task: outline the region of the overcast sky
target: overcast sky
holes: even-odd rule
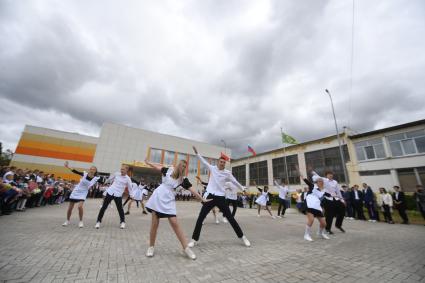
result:
[[[339,124],[360,132],[425,118],[425,1],[366,1],[355,0],[354,51],[352,90],[350,84],[353,1],[232,1],[228,0],[192,1],[25,1],[1,0],[0,6],[0,139],[5,147],[14,150],[25,124],[98,136],[102,122],[108,121],[217,144],[223,139],[233,151],[233,157],[247,155],[247,143],[259,152],[281,146],[280,127],[300,141],[304,141],[334,134],[331,107],[323,89],[328,88],[333,95]]]

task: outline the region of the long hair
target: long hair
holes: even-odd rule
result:
[[[181,179],[184,175],[184,173],[179,170],[178,171],[179,167],[177,164],[177,166],[171,175],[172,178],[178,180],[176,179]],[[180,164],[182,161],[187,167],[187,161],[185,160],[180,160],[178,164]]]

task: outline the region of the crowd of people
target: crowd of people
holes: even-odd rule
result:
[[[95,228],[99,229],[105,212],[113,200],[120,216],[120,228],[125,230],[125,215],[129,215],[132,202],[142,206],[144,214],[151,213],[152,217],[150,236],[150,244],[146,253],[149,258],[153,256],[159,222],[161,218],[167,218],[178,239],[186,255],[192,259],[197,258],[192,249],[198,242],[205,219],[211,210],[218,225],[218,215],[223,214],[223,222],[230,223],[236,234],[245,246],[251,245],[235,218],[238,207],[257,209],[258,217],[264,208],[273,219],[283,218],[293,199],[299,212],[306,215],[307,222],[304,235],[304,240],[313,241],[310,233],[315,218],[319,223],[318,236],[323,239],[330,239],[329,235],[334,234],[331,229],[335,218],[335,227],[344,233],[343,223],[344,219],[367,220],[363,209],[366,209],[370,223],[381,221],[380,212],[383,214],[385,223],[395,224],[392,217],[393,209],[397,210],[404,224],[409,224],[406,197],[400,187],[394,185],[392,195],[384,188],[380,188],[378,193],[374,193],[371,187],[364,182],[361,189],[357,184],[351,187],[341,186],[333,178],[333,172],[325,172],[325,176],[320,176],[312,170],[310,179],[300,176],[307,186],[302,190],[291,189],[284,179],[274,181],[274,185],[278,192],[277,199],[278,203],[277,216],[272,211],[272,195],[267,185],[261,188],[254,183],[258,190],[258,194],[248,194],[245,188],[234,177],[231,172],[225,169],[226,158],[220,157],[217,165],[210,165],[194,148],[195,153],[203,164],[209,169],[209,180],[204,181],[197,177],[199,182],[203,185],[204,191],[196,191],[185,175],[187,163],[182,159],[175,167],[165,168],[145,160],[146,164],[159,172],[162,176],[161,184],[145,184],[143,178],[136,180],[130,177],[128,166],[123,165],[120,171],[112,174],[107,178],[98,175],[97,168],[93,166],[85,173],[72,168],[65,162],[64,166],[73,173],[81,177],[78,183],[64,180],[51,174],[45,174],[38,170],[25,170],[14,167],[0,167],[0,207],[2,215],[7,215],[15,211],[24,211],[28,208],[59,204],[69,200],[66,221],[61,225],[68,226],[75,204],[78,208],[79,228],[83,227],[84,202],[87,197],[103,197]],[[176,200],[189,201],[194,198],[203,203],[190,241],[187,241],[176,217]],[[425,220],[425,192],[422,186],[418,185],[413,197],[422,216]],[[122,199],[125,190],[129,193],[124,205]],[[124,206],[128,203],[127,212],[124,214]],[[233,207],[231,212],[229,206]]]

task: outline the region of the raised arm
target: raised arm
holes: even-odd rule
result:
[[[75,174],[77,174],[81,176],[84,176],[83,172],[78,171],[70,167],[69,166],[69,162],[67,161],[65,161],[64,166],[68,169]]]
[[[208,168],[211,172],[211,169],[213,166],[199,154],[195,146],[193,146],[194,153],[195,153],[203,164],[208,167]]]
[[[151,163],[146,159],[145,158],[145,163],[154,169],[160,172],[161,172],[162,166],[155,164]]]

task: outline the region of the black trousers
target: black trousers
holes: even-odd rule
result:
[[[244,235],[240,227],[230,212],[228,205],[226,205],[225,196],[216,196],[209,194],[207,198],[213,200],[205,203],[204,203],[199,214],[194,231],[192,237],[193,240],[198,241],[200,237],[201,230],[203,225],[202,224],[204,220],[210,211],[216,206],[220,209],[231,225],[238,237],[240,238]]]
[[[330,231],[332,226],[334,216],[335,218],[336,216],[336,221],[335,226],[339,228],[340,227],[342,227],[343,220],[345,215],[345,207],[343,203],[341,201],[337,200],[332,200],[324,199],[323,204],[325,211],[326,226],[326,230]]]
[[[363,204],[361,200],[354,200],[353,205],[354,203],[355,213],[355,218],[363,220],[365,220],[365,218],[363,210]]]
[[[107,193],[104,199],[103,204],[99,212],[97,219],[98,222],[101,222],[105,212],[109,205],[112,200],[114,200],[115,203],[120,217],[120,223],[125,222],[125,217],[123,208],[122,203],[122,197],[117,197],[110,195]]]
[[[404,207],[397,207],[397,209],[401,218],[403,219],[403,223],[408,223],[409,221],[406,211],[406,208]]]
[[[231,203],[233,207],[232,213],[231,211],[231,215],[234,217],[235,216],[238,205],[238,201],[236,200],[226,199],[226,204],[228,207]]]
[[[287,201],[284,199],[279,198],[278,214],[276,215],[280,216],[280,215],[284,216],[287,208]]]
[[[390,206],[386,205],[384,205],[382,206],[384,211],[383,214],[384,212],[384,217],[386,222],[393,222],[393,219],[392,219]]]

